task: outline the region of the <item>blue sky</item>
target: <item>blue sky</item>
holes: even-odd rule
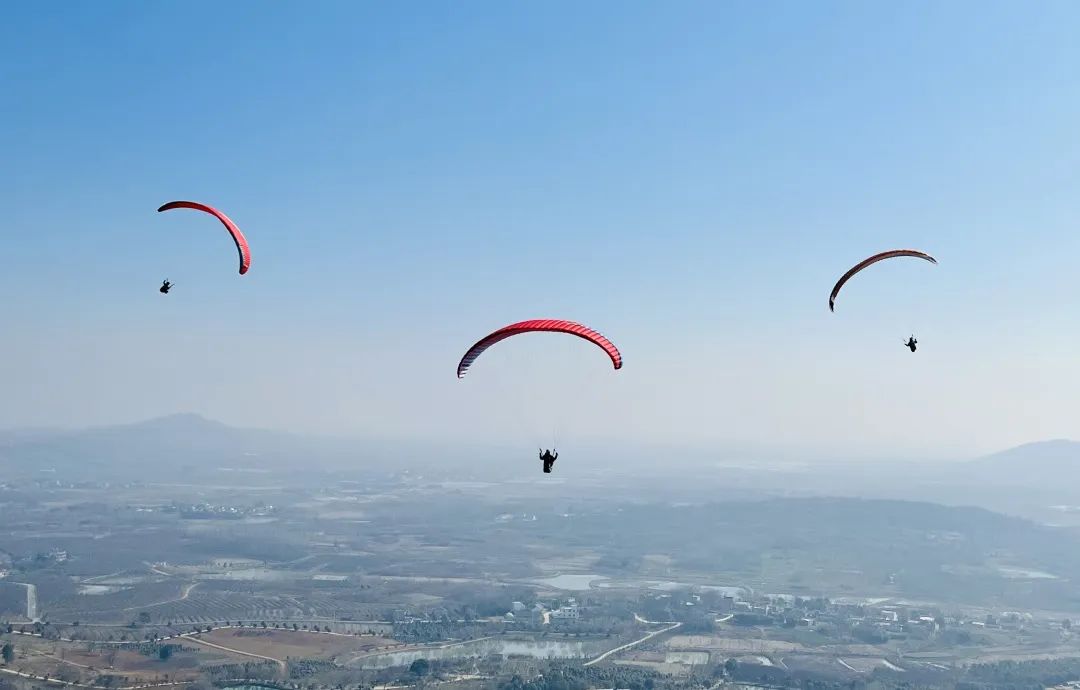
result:
[[[964,455],[1047,437],[1080,436],[1076,228],[1080,171],[1079,6],[1074,3],[654,2],[533,3],[9,2],[0,31],[1,206],[2,426],[107,424],[189,409],[232,423],[336,433],[513,440],[559,416],[579,437],[706,447],[735,442],[858,454]],[[456,359],[480,334],[511,321],[548,315],[579,320],[600,329],[622,348],[627,367],[613,374],[600,353],[542,336],[492,350],[465,382],[452,377]],[[228,239],[212,219],[190,212],[153,213],[159,203],[191,198],[219,206],[245,229],[253,249],[252,271],[239,278]],[[848,266],[872,252],[898,246],[919,247],[939,257],[939,267],[903,260],[875,267],[849,284],[831,315],[825,304],[830,285]],[[923,346],[912,356],[900,344],[913,331]],[[179,286],[166,298],[155,290],[165,276]]]

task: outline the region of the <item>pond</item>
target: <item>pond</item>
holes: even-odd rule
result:
[[[78,594],[82,595],[99,596],[119,592],[128,589],[132,587],[127,587],[103,585],[79,585],[77,590]]]
[[[589,590],[593,582],[607,579],[595,574],[572,574],[561,574],[554,576],[545,578],[541,578],[534,580],[535,583],[558,589],[573,591],[582,591]]]
[[[632,578],[616,580],[602,575],[590,573],[566,573],[548,577],[531,580],[533,583],[568,591],[586,591],[592,588],[606,589],[615,588],[645,588],[658,591],[674,591],[684,589],[693,589],[714,591],[729,597],[741,597],[747,594],[746,588],[738,586],[725,586],[674,581],[663,581]]]
[[[1053,580],[1060,579],[1058,576],[1044,571],[1017,567],[998,566],[997,570],[1004,578],[1011,579],[1049,579]]]

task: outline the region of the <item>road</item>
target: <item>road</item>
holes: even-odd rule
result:
[[[680,622],[676,622],[665,628],[651,632],[639,639],[608,651],[593,659],[584,663],[584,666],[588,667],[598,663],[613,655],[643,643],[659,635],[676,629],[683,624]],[[635,614],[635,620],[642,622],[647,622]]]

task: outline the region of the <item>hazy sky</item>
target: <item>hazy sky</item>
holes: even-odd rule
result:
[[[1047,437],[1080,436],[1080,81],[1080,4],[1073,2],[411,2],[6,2],[0,29],[0,319],[0,426],[114,423],[188,410],[236,424],[316,431],[539,443],[556,426],[561,446],[589,436],[704,447],[731,442],[869,454],[965,455]],[[464,349],[485,332],[517,319],[565,317],[593,325],[620,346],[627,365],[615,373],[601,352],[574,338],[536,336],[500,344],[458,382],[453,370]],[[253,269],[240,278],[230,240],[212,218],[188,210],[156,215],[157,205],[176,198],[217,204],[245,229],[253,249]],[[908,259],[877,266],[849,283],[832,315],[825,304],[834,278],[865,255],[900,245],[936,254],[939,267]],[[900,344],[913,332],[921,342],[914,356]],[[156,291],[166,276],[178,285],[168,297]]]

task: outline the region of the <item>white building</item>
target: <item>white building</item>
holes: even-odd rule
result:
[[[570,598],[567,605],[551,612],[551,616],[553,619],[564,620],[578,620],[580,617],[580,612],[575,599]]]

